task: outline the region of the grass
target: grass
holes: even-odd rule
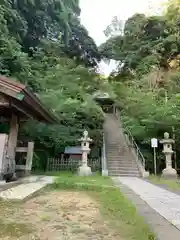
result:
[[[104,220],[108,225],[110,229],[114,229],[120,235],[122,239],[131,240],[154,240],[156,239],[154,235],[150,230],[147,224],[145,224],[144,219],[138,215],[136,209],[130,201],[121,193],[119,189],[114,186],[112,180],[108,177],[103,177],[98,174],[88,177],[82,177],[76,176],[71,173],[67,172],[58,172],[54,173],[49,173],[45,175],[51,175],[57,177],[54,183],[48,186],[48,191],[59,190],[83,191],[94,199],[99,203],[99,209]],[[0,201],[0,209],[2,216],[0,220],[0,236],[3,240],[7,236],[11,236],[19,239],[22,235],[26,235],[28,232],[32,231],[26,223],[24,224],[20,222],[6,221],[6,215],[9,216],[13,215],[13,211],[18,211],[18,207],[22,207],[19,204],[10,202],[6,202]],[[43,215],[39,218],[48,223],[48,217]]]
[[[32,228],[31,230],[26,224],[20,223],[14,223],[16,222],[9,223],[3,222],[1,219],[0,226],[0,237],[3,238],[8,235],[8,236],[17,237],[19,239],[22,235],[27,234],[32,232]]]
[[[171,190],[180,190],[180,181],[175,179],[165,179],[159,176],[151,175],[150,175],[148,179],[150,182],[156,185],[159,185],[164,186]]]
[[[7,220],[9,217],[10,216],[14,215],[14,211],[17,210],[17,212],[19,207],[21,207],[15,203],[10,201],[6,201],[0,200],[0,239],[6,239],[7,236],[16,237],[18,240],[22,235],[30,233],[34,230],[28,224],[24,223],[21,222],[21,219],[19,219],[19,222],[16,222],[11,219],[10,221]]]
[[[82,191],[86,191],[86,193],[92,197],[98,202],[100,203],[100,209],[101,213],[105,220],[106,220],[110,223],[110,227],[116,228],[120,234],[123,239],[130,240],[154,240],[156,239],[154,235],[150,230],[148,226],[145,224],[144,219],[137,214],[136,209],[128,199],[123,196],[119,189],[113,186],[113,183],[110,178],[97,175],[89,177],[84,177],[74,176],[68,173],[60,174],[56,181],[51,185],[51,189],[57,189]],[[58,174],[55,175],[58,176]]]
[[[77,176],[69,172],[62,172],[58,173],[59,172],[55,173],[52,175],[58,177],[54,184],[54,187],[59,188],[62,186],[68,188],[68,185],[71,189],[74,186],[75,189],[77,185],[81,185],[80,188],[91,188],[91,190],[99,188],[101,189],[105,187],[113,187],[113,183],[111,179],[108,177],[102,177],[100,174],[96,173],[95,175],[88,177],[83,177]],[[52,174],[51,172],[50,174]]]

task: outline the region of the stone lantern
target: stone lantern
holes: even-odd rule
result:
[[[88,154],[90,153],[90,149],[89,146],[92,141],[93,140],[88,137],[88,131],[84,131],[83,136],[79,141],[81,141],[81,145],[82,157],[81,165],[78,170],[78,175],[81,176],[88,176],[92,175],[91,169],[88,165]]]
[[[169,133],[165,132],[164,135],[164,139],[159,142],[163,144],[163,152],[165,155],[166,164],[166,168],[162,171],[162,176],[165,177],[171,177],[176,178],[177,176],[177,172],[176,170],[172,168],[172,155],[174,151],[172,149],[172,143],[173,145],[175,141],[174,140],[169,138]]]

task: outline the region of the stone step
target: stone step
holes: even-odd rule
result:
[[[106,161],[110,164],[116,164],[121,163],[119,164],[124,164],[131,165],[129,164],[137,165],[136,161],[124,160],[120,159],[116,160],[113,159]]]
[[[120,162],[127,162],[136,163],[136,160],[134,159],[123,157],[115,157],[117,156],[113,157],[114,156],[110,157],[107,157],[108,161],[111,162],[117,162],[115,161]]]
[[[117,172],[121,173],[119,172],[124,173],[139,173],[139,170],[137,169],[133,170],[135,169],[119,169],[113,168],[109,169],[108,167],[108,171],[111,172]]]
[[[133,156],[128,153],[122,153],[115,151],[114,153],[110,152],[112,153],[107,153],[106,156],[108,158],[112,158],[110,157],[117,158],[117,157],[120,158],[118,157],[123,158],[130,159],[134,159]]]
[[[113,137],[108,135],[108,139],[106,139],[106,146],[109,147],[119,146],[123,145],[122,139],[118,136],[117,138],[117,136],[113,138]]]
[[[111,154],[109,155],[113,154],[117,154],[115,155],[123,154],[121,155],[127,154],[131,155],[129,151],[127,150],[128,151],[123,151],[117,148],[118,149],[107,149],[107,154]]]
[[[6,183],[5,181],[0,181],[0,191],[4,191],[11,188],[16,186],[20,184],[22,183],[20,181],[10,182]]]
[[[116,150],[111,150],[107,151],[107,154],[105,155],[114,155],[118,156],[118,155],[122,156],[127,155],[132,157],[132,155],[130,151],[119,151],[118,149]]]
[[[25,183],[23,183],[19,185],[3,191],[1,192],[0,193],[0,198],[6,200],[23,200],[32,195],[38,191],[43,188],[47,185],[53,182],[55,178],[53,177],[43,177],[40,179],[32,181],[34,180],[30,177],[30,181],[29,183],[27,178],[24,182]]]
[[[118,175],[127,175],[132,176],[137,175],[135,176],[140,175],[139,172],[125,172],[113,171],[109,171],[107,172],[111,175],[117,174]]]
[[[139,171],[137,167],[135,166],[130,167],[126,167],[122,166],[124,167],[120,166],[108,166],[108,170],[115,170],[113,169],[125,171],[127,170],[130,171],[128,170],[133,171]]]
[[[120,157],[122,158],[117,157],[113,157],[111,158],[107,158],[108,160],[106,161],[110,162],[114,162],[129,163],[135,163],[136,165],[136,160],[134,159],[127,158],[123,157],[125,158]]]
[[[124,168],[126,167],[123,168],[119,166],[117,167],[112,166],[108,166],[108,170],[112,171],[110,170],[124,171],[138,171],[139,173],[139,169],[137,168],[132,167],[126,168],[128,167]]]
[[[126,139],[124,135],[124,131],[120,126],[119,121],[112,115],[114,114],[107,114],[107,116],[104,127],[105,138],[106,142],[107,158],[107,162],[109,174],[111,176],[130,176],[139,177],[140,175],[136,160],[135,160],[133,154],[132,156],[131,150],[126,142]]]
[[[106,148],[109,152],[109,150],[114,150],[118,149],[120,152],[120,150],[127,151],[127,152],[131,149],[127,146],[122,147],[122,145],[120,144],[112,146],[106,146]]]
[[[107,163],[108,167],[113,167],[117,168],[115,167],[128,168],[126,169],[133,168],[138,168],[138,166],[134,164],[128,164],[130,165],[126,164],[120,164],[122,163],[118,164],[112,164],[108,163],[108,165]]]
[[[138,170],[140,169],[135,166],[124,166],[116,165],[118,166],[108,165],[108,169],[110,170],[111,169],[124,170],[131,170],[140,171]]]
[[[114,150],[112,151],[107,151],[107,154],[105,155],[111,156],[115,155],[116,156],[131,156],[132,159],[132,154],[128,151],[124,151]]]
[[[109,150],[107,151],[107,155],[113,155],[114,154],[118,155],[122,155],[122,156],[126,154],[131,155],[129,151],[119,151],[119,149],[115,149],[113,150]]]
[[[117,162],[122,163],[126,163],[129,164],[127,163],[132,164],[137,164],[135,160],[127,159],[119,158],[115,158],[111,157],[113,158],[108,158],[107,162],[110,163],[119,163]]]
[[[107,159],[112,159],[110,158],[117,159],[121,159],[127,161],[131,160],[132,161],[136,161],[132,156],[124,155],[117,155],[117,153],[113,155],[108,155],[107,156],[106,155]]]
[[[133,169],[131,170],[135,169],[133,170],[138,170],[138,167],[136,166],[129,166],[115,165],[117,166],[112,165],[108,165],[108,169]]]
[[[112,149],[115,148],[126,148],[127,149],[128,148],[127,144],[124,144],[124,140],[122,144],[119,139],[118,142],[119,143],[113,143],[109,144],[111,143],[106,143],[106,147],[107,149],[112,148]]]
[[[137,170],[125,169],[127,170],[115,169],[108,169],[108,171],[112,173],[115,172],[122,173],[135,174],[136,174],[140,172]]]
[[[106,155],[111,157],[112,156],[117,156],[128,157],[132,158],[133,157],[132,153],[131,155],[129,151],[127,152],[123,152],[116,150],[114,151],[108,151]]]
[[[114,156],[119,157],[120,156],[121,157],[132,158],[132,156],[129,152],[125,152],[113,151],[109,151],[109,153],[108,151],[106,155],[110,157]]]
[[[113,171],[108,171],[108,174],[111,175],[117,175],[122,176],[120,175],[124,176],[122,175],[135,176],[140,176],[139,172],[121,172],[115,171],[111,172]]]
[[[118,161],[131,162],[136,162],[136,159],[132,157],[124,156],[114,156],[108,157],[107,155],[107,159],[111,159],[109,160],[114,159],[114,161],[117,160]]]
[[[119,157],[134,159],[134,157],[130,152],[126,152],[112,151],[114,152],[110,151],[108,152],[107,152],[106,156],[109,157]]]
[[[140,177],[140,174],[136,174],[122,173],[121,174],[117,172],[110,173],[112,172],[108,172],[109,177],[110,176],[114,176],[127,177]]]

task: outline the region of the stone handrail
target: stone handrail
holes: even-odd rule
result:
[[[101,159],[102,165],[102,176],[108,176],[107,160],[106,151],[106,146],[105,137],[103,133],[103,140],[102,155],[102,161]]]
[[[145,170],[146,162],[144,157],[134,138],[129,130],[130,129],[124,128],[125,138],[128,145],[129,146],[130,146],[131,151],[137,163],[139,170],[141,173],[142,177],[148,177],[150,173]],[[121,119],[120,114],[117,108],[115,108],[114,113],[114,114],[116,117],[120,122],[121,125],[122,123]]]

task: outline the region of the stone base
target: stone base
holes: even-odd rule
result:
[[[78,170],[78,175],[81,176],[91,176],[92,175],[91,168],[88,166],[80,166]]]
[[[25,176],[31,176],[31,170],[25,170]]]
[[[177,178],[177,171],[175,169],[171,168],[167,168],[163,170],[162,173],[162,177],[167,178]]]
[[[144,171],[142,175],[143,175],[143,178],[148,178],[150,174],[149,173],[148,171]]]
[[[6,183],[6,181],[4,180],[0,180],[0,187],[5,185]]]
[[[12,172],[4,174],[3,179],[4,180],[7,182],[15,181],[14,180],[14,174]]]
[[[102,170],[102,176],[108,176],[108,170]]]
[[[2,173],[0,173],[0,181],[4,181],[4,174]]]
[[[16,170],[16,175],[18,178],[27,177],[25,176],[30,176],[31,174],[31,170]]]

